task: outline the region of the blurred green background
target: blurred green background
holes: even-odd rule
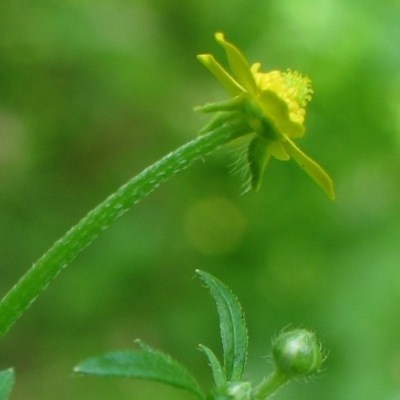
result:
[[[66,0],[0,1],[0,290],[3,295],[43,252],[83,215],[132,176],[173,149],[192,139],[209,118],[191,111],[194,106],[228,97],[194,55],[209,51],[225,62],[223,52],[213,39],[214,32],[220,30],[243,50],[250,62],[261,61],[263,70],[292,68],[311,77],[315,96],[307,108],[306,135],[298,144],[332,174],[338,199],[333,203],[294,163],[270,162],[260,192],[242,195],[241,177],[234,173],[235,153],[225,148],[176,176],[145,199],[98,238],[52,283],[0,343],[0,368],[15,367],[18,376],[11,400],[84,399],[190,399],[192,395],[157,384],[127,380],[77,378],[70,375],[74,364],[89,356],[114,349],[132,347],[136,337],[171,354],[196,374],[206,389],[212,382],[206,359],[196,348],[200,341],[221,354],[216,311],[213,301],[194,272],[197,267],[214,274],[232,288],[244,306],[250,334],[250,351],[246,377],[256,383],[273,368],[268,357],[272,337],[286,326],[313,328],[329,353],[323,373],[306,383],[292,383],[278,393],[275,399],[342,400],[400,400],[400,6],[397,0],[378,2],[370,0],[215,0]]]

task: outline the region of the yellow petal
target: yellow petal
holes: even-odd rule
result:
[[[259,63],[255,63],[251,65],[250,69],[253,75],[256,75],[254,74],[258,73],[259,69],[261,66],[261,64]]]
[[[290,157],[283,146],[282,142],[280,141],[271,141],[268,146],[268,150],[271,155],[277,159],[282,161],[286,161],[290,159]]]
[[[270,90],[265,90],[260,93],[259,99],[260,105],[264,114],[265,114],[267,118],[271,119],[280,131],[282,133],[286,135],[290,138],[294,138],[303,136],[305,131],[303,125],[297,123],[291,120],[289,114],[289,110],[287,105],[285,101],[280,98],[274,91]]]
[[[197,59],[212,73],[223,86],[231,96],[236,96],[245,91],[229,73],[216,61],[212,55],[206,54],[197,55]]]
[[[240,51],[233,45],[225,40],[223,33],[216,33],[215,36],[217,42],[225,49],[226,55],[228,59],[229,65],[235,77],[240,84],[251,94],[255,96],[257,92],[257,86],[255,81],[254,76],[246,59]]]
[[[333,201],[335,198],[332,180],[326,172],[314,161],[303,153],[293,142],[288,139],[286,142],[282,142],[284,147],[287,152],[309,175],[326,193]]]

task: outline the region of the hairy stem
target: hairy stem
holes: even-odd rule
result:
[[[288,382],[289,378],[280,372],[276,370],[270,375],[266,378],[260,384],[255,390],[255,400],[265,400],[271,396],[281,387],[287,382]]]
[[[3,298],[0,303],[0,337],[5,334],[18,318],[57,275],[65,267],[104,230],[115,220],[123,214],[133,205],[174,174],[190,165],[198,159],[208,154],[220,146],[247,132],[248,128],[242,118],[233,118],[206,134],[201,136],[172,152],[133,178],[86,215],[77,225],[72,228],[45,253]]]

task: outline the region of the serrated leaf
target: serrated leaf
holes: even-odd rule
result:
[[[145,379],[164,383],[171,386],[189,391],[203,400],[204,397],[195,378],[178,362],[170,357],[169,355],[138,342],[142,350],[121,350],[108,353],[90,358],[82,362],[74,368],[74,372],[79,373],[100,376],[125,377]]]
[[[0,400],[7,400],[11,392],[14,383],[15,377],[14,370],[11,368],[1,371],[0,372]]]
[[[226,377],[223,369],[218,359],[212,351],[212,350],[207,347],[207,346],[200,344],[199,347],[205,354],[209,360],[210,366],[212,370],[215,386],[218,388],[224,385],[227,381],[226,382]]]
[[[247,331],[241,305],[230,289],[216,278],[209,274],[203,271],[198,270],[196,271],[205,282],[216,302],[220,320],[220,326],[224,357],[224,367],[227,381],[240,381],[246,363],[248,340]]]

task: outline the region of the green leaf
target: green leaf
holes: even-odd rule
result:
[[[203,271],[197,270],[197,272],[204,281],[209,289],[216,302],[220,320],[221,337],[223,346],[224,358],[224,366],[226,377],[228,381],[240,381],[246,361],[248,341],[247,331],[243,313],[240,304],[229,288],[213,276]]]
[[[8,399],[9,395],[10,395],[15,378],[14,370],[11,368],[1,371],[0,372],[0,400],[4,400]]]
[[[201,350],[205,353],[209,361],[212,371],[215,384],[216,387],[218,388],[224,385],[227,381],[226,382],[226,377],[223,369],[218,359],[212,351],[212,350],[207,347],[207,346],[200,344],[199,346]]]
[[[197,382],[187,370],[179,363],[166,354],[162,352],[145,345],[141,341],[136,341],[140,346],[142,350],[121,350],[108,353],[90,358],[82,362],[74,368],[74,372],[92,375],[102,376],[125,377],[138,378],[161,382],[171,386],[189,391],[202,399],[204,398]]]

